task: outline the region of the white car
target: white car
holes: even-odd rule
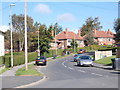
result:
[[[89,56],[80,56],[80,57],[77,61],[77,65],[79,66],[90,65],[88,66],[93,66],[93,61],[91,57]]]

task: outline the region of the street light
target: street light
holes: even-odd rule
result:
[[[38,56],[40,56],[40,50],[39,39],[39,22],[38,24]]]
[[[57,48],[56,37],[56,28],[55,30],[55,40],[56,52],[56,56],[57,54]]]
[[[24,18],[25,30],[25,69],[28,70],[28,61],[27,48],[27,23],[26,10],[27,7],[26,0],[24,0]]]
[[[74,32],[74,54],[76,52],[75,47],[75,29]]]
[[[12,35],[13,28],[12,21],[12,6],[15,6],[15,4],[10,4],[10,24],[11,36],[11,67],[13,67],[13,48]]]

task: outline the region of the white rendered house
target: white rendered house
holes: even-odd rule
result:
[[[0,56],[4,56],[5,52],[4,45],[4,32],[0,31]]]

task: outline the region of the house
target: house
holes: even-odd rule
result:
[[[4,32],[0,31],[0,56],[4,56],[5,53],[3,52],[5,51],[4,48]]]
[[[98,45],[113,45],[115,42],[113,38],[114,38],[114,35],[110,30],[109,28],[107,31],[97,31],[95,28],[94,30],[94,34],[93,32],[94,40],[94,41],[98,43]]]
[[[78,47],[84,47],[84,40],[82,36],[81,38],[80,31],[79,29],[77,34],[73,33],[75,32],[68,31],[67,27],[66,30],[62,32],[61,31],[58,35],[57,34],[55,38],[59,41],[60,41],[58,45],[59,50],[60,49],[64,49],[71,48],[71,44],[73,38],[74,39],[77,41],[78,45]]]

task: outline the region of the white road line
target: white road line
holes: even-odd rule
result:
[[[99,76],[103,76],[103,75],[95,73],[91,73],[91,74]]]
[[[83,72],[85,73],[86,72],[82,70],[78,70],[78,71]]]
[[[76,69],[69,67],[68,66],[69,69],[74,70]]]
[[[66,61],[65,61],[61,64],[65,67],[67,67],[65,64]]]

